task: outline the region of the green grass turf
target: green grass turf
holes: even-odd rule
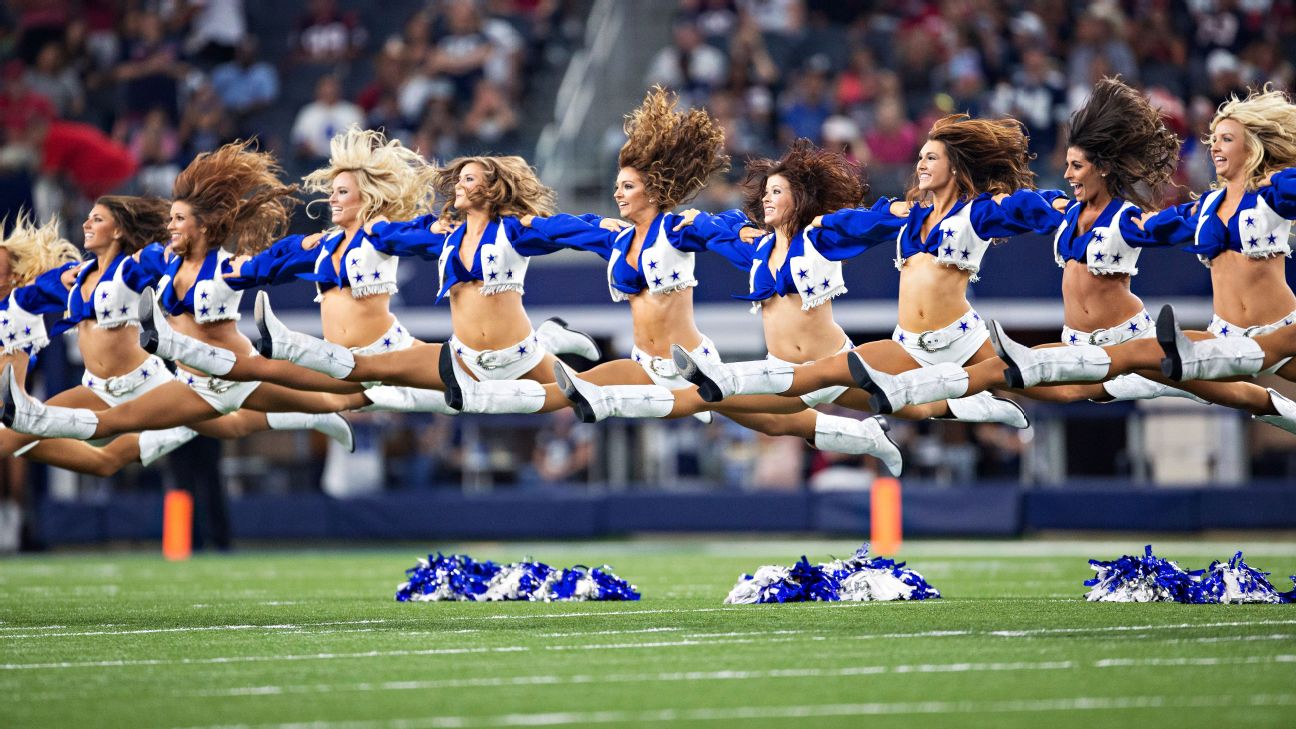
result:
[[[364,550],[241,553],[170,564],[151,554],[94,553],[0,560],[0,727],[180,727],[309,725],[313,727],[636,726],[969,726],[973,727],[1292,726],[1296,695],[1296,605],[1234,606],[1091,604],[1082,600],[1089,556],[1108,559],[1141,550],[1143,542],[910,542],[901,555],[945,594],[944,600],[912,603],[722,606],[722,599],[740,574],[767,563],[790,564],[803,553],[816,561],[849,554],[856,545],[847,542],[646,540],[622,542],[448,545]],[[609,563],[645,594],[641,602],[581,604],[396,604],[394,588],[426,547],[508,562],[528,556],[556,565]],[[1195,569],[1243,547],[1252,566],[1272,571],[1281,590],[1296,571],[1296,542],[1157,543],[1157,553]]]

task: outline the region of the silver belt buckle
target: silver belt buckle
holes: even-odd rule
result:
[[[650,360],[650,367],[654,372],[660,376],[668,378],[678,376],[679,372],[671,359],[658,357],[652,357]]]
[[[1275,330],[1271,325],[1256,325],[1258,326],[1247,327],[1242,333],[1242,337],[1252,338],[1256,336],[1261,336],[1270,333]]]
[[[483,369],[495,369],[505,364],[500,359],[498,350],[487,350],[478,353],[475,359],[476,364]]]
[[[1100,329],[1091,332],[1088,338],[1088,344],[1092,345],[1103,346],[1109,344],[1112,340],[1111,329]]]
[[[948,347],[950,343],[948,335],[944,331],[938,330],[927,330],[918,335],[918,345],[921,350],[928,352],[935,352]]]
[[[224,393],[230,389],[235,385],[235,381],[226,380],[215,377],[209,377],[207,385],[208,389],[212,392],[218,394]]]
[[[122,396],[132,391],[136,387],[129,384],[128,376],[120,376],[108,378],[104,382],[104,388],[107,393],[114,396]]]

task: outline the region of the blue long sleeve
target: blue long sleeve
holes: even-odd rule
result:
[[[739,232],[746,222],[745,214],[740,220],[727,214],[712,215],[705,213],[699,213],[688,228],[693,228],[690,234],[702,241],[703,249],[720,255],[740,270],[748,271],[753,263],[756,249],[755,245],[742,241]]]
[[[299,275],[312,272],[319,253],[319,248],[307,250],[302,247],[305,236],[293,235],[282,239],[252,257],[244,263],[239,276],[226,278],[226,283],[236,291],[264,285],[280,285],[298,280]]]
[[[20,287],[12,292],[12,298],[26,311],[33,314],[63,313],[67,304],[68,287],[63,284],[62,278],[65,272],[79,264],[79,262],[71,261],[41,274],[30,284]],[[9,305],[9,298],[5,298],[0,305],[0,309],[7,309]]]
[[[1271,184],[1260,188],[1257,193],[1273,210],[1286,219],[1296,219],[1296,168],[1288,168],[1275,173],[1271,179]]]
[[[1160,211],[1146,220],[1141,229],[1136,221],[1143,213],[1136,208],[1132,208],[1126,211],[1119,221],[1121,235],[1130,246],[1139,248],[1175,246],[1191,243],[1195,236],[1195,226],[1192,218],[1188,217],[1194,203],[1187,203]]]
[[[505,226],[505,233],[515,250],[521,255],[530,257],[544,255],[568,248],[588,249],[589,246],[596,247],[606,242],[610,251],[610,242],[607,237],[593,232],[610,233],[604,229],[592,226],[577,219],[572,219],[578,222],[561,221],[557,224],[548,223],[553,219],[533,218],[532,227],[524,226],[516,217],[502,217],[499,223]],[[546,220],[538,226],[536,221]]]
[[[829,260],[845,260],[861,254],[876,245],[895,241],[901,228],[906,224],[907,218],[892,215],[889,209],[892,199],[882,198],[870,208],[846,209],[822,216],[820,227],[809,231],[817,250]]]
[[[616,234],[585,220],[590,217],[596,222],[601,219],[596,216],[574,216],[567,214],[556,214],[549,217],[534,217],[531,224],[534,234],[561,248],[566,248],[596,253],[605,259],[610,259]]]
[[[1023,189],[1014,192],[997,204],[988,194],[980,196],[970,202],[969,217],[974,231],[982,238],[996,238],[1009,237],[1029,232],[1045,234],[1054,232],[1063,221],[1063,214],[1054,209],[1048,200],[1036,191]]]
[[[416,256],[428,260],[437,260],[440,256],[445,244],[448,234],[431,232],[430,227],[436,220],[438,216],[430,214],[417,217],[409,221],[375,223],[367,237],[376,250],[391,255],[406,257]]]

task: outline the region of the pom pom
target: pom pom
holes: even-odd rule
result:
[[[1270,573],[1257,570],[1246,564],[1240,550],[1225,564],[1218,561],[1212,563],[1207,569],[1201,580],[1201,595],[1203,602],[1222,603],[1267,603],[1272,604],[1284,602],[1284,594],[1277,591],[1267,578]]]
[[[491,561],[477,562],[467,555],[443,555],[438,553],[420,561],[406,572],[407,581],[397,587],[396,601],[554,601],[639,600],[641,595],[634,586],[616,575],[606,565],[592,570],[579,565],[569,569],[556,569],[540,562],[524,561],[501,566]]]
[[[887,558],[868,556],[868,545],[864,544],[851,559],[811,565],[805,556],[791,568],[770,565],[762,567],[753,575],[743,575],[725,599],[725,604],[775,603],[811,601],[839,601],[919,600],[940,597],[940,593],[927,582],[921,574]]]
[[[1290,592],[1280,592],[1267,580],[1270,573],[1257,570],[1246,564],[1240,550],[1226,563],[1215,561],[1205,570],[1185,571],[1176,563],[1155,557],[1149,544],[1141,557],[1127,555],[1109,562],[1090,560],[1090,565],[1097,573],[1095,578],[1085,581],[1085,585],[1093,588],[1085,596],[1090,601],[1135,602],[1173,602],[1197,604],[1236,603],[1296,603],[1296,589]]]
[[[1086,595],[1087,601],[1126,602],[1198,602],[1194,598],[1200,589],[1192,573],[1187,572],[1176,563],[1154,556],[1150,545],[1146,545],[1143,557],[1126,555],[1109,562],[1089,560],[1090,567],[1097,573],[1095,577],[1085,581],[1085,585],[1092,588]]]

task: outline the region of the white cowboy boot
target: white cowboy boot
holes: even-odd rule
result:
[[[1029,427],[1030,422],[1021,406],[1011,400],[994,396],[987,392],[982,392],[971,396],[947,400],[949,416],[941,419],[951,419],[965,422],[996,423],[1022,429]]]
[[[1166,355],[1161,364],[1161,370],[1165,376],[1177,381],[1190,380],[1211,380],[1243,375],[1256,375],[1263,368],[1264,352],[1260,345],[1248,337],[1217,337],[1201,340],[1189,340],[1177,325],[1173,308],[1167,304],[1160,310],[1156,324],[1156,338]]]
[[[196,431],[184,426],[179,426],[163,430],[151,430],[140,432],[138,446],[140,451],[139,460],[143,465],[148,466],[198,435]]]
[[[860,420],[816,412],[815,436],[812,444],[816,449],[846,454],[871,455],[881,460],[892,476],[899,476],[903,467],[903,458],[898,448],[887,433],[889,427],[883,418],[876,416]]]
[[[291,412],[272,412],[266,414],[268,426],[273,430],[315,430],[342,444],[350,452],[354,452],[354,432],[350,423],[338,413],[315,414]]]
[[[705,402],[718,402],[728,397],[744,394],[780,394],[787,391],[792,385],[794,368],[791,364],[777,363],[770,360],[762,360],[725,364],[695,360],[682,346],[675,344],[671,349],[673,362],[683,378],[698,386],[699,394]]]
[[[1144,377],[1136,374],[1125,374],[1102,383],[1104,390],[1112,399],[1104,402],[1152,399],[1162,397],[1178,397],[1193,400],[1200,403],[1206,403],[1207,401],[1191,393]]]
[[[254,317],[261,337],[256,346],[260,354],[269,358],[286,360],[312,370],[326,374],[337,379],[343,379],[353,371],[355,366],[354,354],[347,348],[318,338],[288,329],[272,312],[267,292],[263,290],[258,292],[255,302]]]
[[[446,388],[444,398],[448,407],[467,413],[506,414],[528,414],[537,412],[544,406],[545,390],[541,383],[530,380],[475,381],[460,365],[452,347],[448,342],[442,345],[438,364],[439,372]]]
[[[93,438],[99,422],[98,416],[94,411],[86,409],[49,406],[28,396],[19,385],[13,375],[12,365],[6,365],[0,376],[0,393],[3,409],[0,413],[0,421],[7,427],[17,432],[48,438],[68,438],[87,440]]]
[[[969,376],[962,367],[952,362],[920,367],[894,375],[873,369],[857,352],[851,352],[847,361],[852,377],[858,386],[870,393],[872,408],[880,414],[891,413],[910,405],[921,404],[960,397],[967,392]]]
[[[1272,402],[1279,415],[1264,415],[1254,416],[1255,419],[1277,427],[1291,433],[1296,434],[1296,403],[1269,387],[1268,391]]]
[[[997,321],[990,321],[988,325],[989,336],[998,355],[1007,366],[1004,372],[1006,382],[1010,388],[1032,387],[1038,384],[1099,381],[1105,378],[1110,369],[1111,359],[1104,349],[1095,345],[1087,345],[1029,348],[1010,339]]]
[[[148,287],[141,295],[138,313],[140,326],[140,346],[148,352],[195,368],[214,376],[223,376],[231,371],[237,360],[235,353],[203,342],[195,338],[176,332],[169,324],[164,313],[158,311],[153,289]]]
[[[598,422],[610,417],[641,418],[663,418],[670,414],[675,402],[674,395],[669,389],[656,385],[613,385],[601,386],[580,379],[563,363],[555,361],[554,372],[558,386],[583,422],[589,423]]]
[[[551,317],[542,323],[536,330],[536,339],[549,352],[555,354],[574,354],[592,361],[601,360],[601,352],[595,340],[586,333],[571,329],[565,320],[559,317]]]
[[[363,394],[372,404],[358,409],[362,412],[427,412],[448,415],[456,415],[460,412],[450,408],[442,391],[409,387],[384,385],[366,389]]]

